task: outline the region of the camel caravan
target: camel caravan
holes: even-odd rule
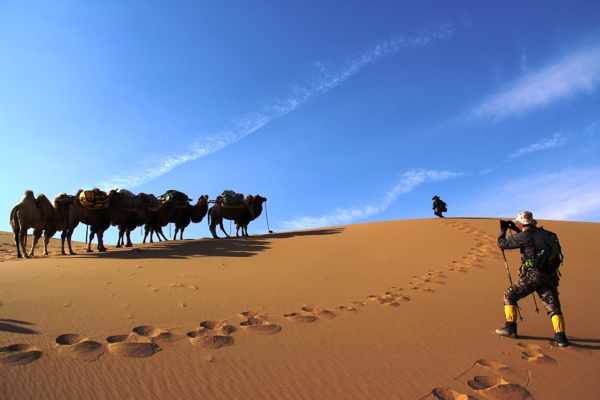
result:
[[[70,255],[76,254],[71,248],[71,238],[76,227],[81,223],[89,227],[89,238],[86,232],[87,252],[92,252],[91,243],[97,235],[97,251],[102,252],[107,250],[103,242],[104,232],[111,226],[117,226],[119,234],[116,247],[132,247],[130,233],[138,227],[144,227],[143,244],[149,238],[149,242],[153,244],[153,235],[156,234],[158,241],[168,240],[161,229],[171,223],[175,225],[173,240],[183,239],[184,230],[191,223],[200,223],[207,214],[209,228],[213,238],[219,238],[216,232],[217,225],[228,238],[229,236],[223,226],[223,220],[234,221],[236,226],[236,236],[248,236],[248,224],[261,215],[266,198],[260,196],[244,195],[227,190],[214,200],[209,200],[208,194],[200,196],[195,204],[190,204],[193,200],[184,193],[170,189],[158,198],[152,194],[140,193],[136,195],[125,189],[114,189],[107,193],[96,188],[91,190],[79,190],[75,196],[61,193],[54,198],[52,202],[42,193],[35,197],[33,191],[26,190],[22,199],[10,212],[10,222],[13,232],[18,258],[34,256],[35,245],[44,234],[44,256],[48,256],[48,242],[57,232],[61,232],[61,253],[65,256],[65,239]],[[28,229],[33,229],[33,242],[29,254],[26,250]]]

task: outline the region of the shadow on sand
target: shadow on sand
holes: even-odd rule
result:
[[[272,241],[304,236],[322,236],[342,233],[345,228],[334,228],[332,229],[322,229],[292,232],[274,233],[244,237],[235,237],[212,239],[207,238],[199,239],[172,240],[142,244],[135,244],[130,248],[119,248],[109,247],[107,252],[98,252],[86,253],[84,249],[74,249],[79,254],[60,257],[70,257],[134,259],[186,258],[219,256],[224,257],[250,257],[269,249]]]
[[[0,331],[21,334],[39,334],[40,332],[27,328],[20,325],[32,325],[34,324],[24,321],[15,320],[9,319],[0,319]]]

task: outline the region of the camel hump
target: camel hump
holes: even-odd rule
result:
[[[37,203],[45,219],[50,218],[53,214],[54,208],[50,201],[49,200],[44,194],[41,194],[37,196]]]
[[[36,203],[36,199],[32,190],[26,190],[24,193],[24,195],[21,201],[21,203],[27,202],[32,203]]]

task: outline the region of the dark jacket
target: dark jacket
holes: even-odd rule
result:
[[[531,227],[508,238],[506,238],[506,231],[503,231],[499,234],[497,244],[500,249],[513,249],[520,248],[521,256],[522,261],[534,259],[537,254],[533,237],[533,230],[538,228],[531,226]]]
[[[432,209],[437,210],[446,211],[442,209],[444,209],[446,204],[442,200],[438,198],[439,199],[434,200]]]

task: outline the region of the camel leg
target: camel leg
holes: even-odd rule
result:
[[[98,244],[97,248],[99,252],[103,252],[107,251],[107,250],[103,243],[103,236],[104,230],[100,230],[97,232],[98,240]]]
[[[64,247],[64,243],[65,239],[67,240],[68,248],[70,256],[71,255],[76,255],[76,254],[72,249],[71,238],[75,227],[71,227],[73,228],[65,228],[61,236],[61,249],[62,255],[65,255]]]
[[[43,254],[44,256],[48,256],[49,255],[48,250],[48,246],[49,240],[53,237],[56,232],[56,229],[46,229],[44,232],[44,250]]]
[[[33,236],[33,242],[31,248],[29,252],[29,258],[33,258],[34,254],[34,250],[39,240],[43,233],[43,230],[38,229],[34,229]]]
[[[133,247],[133,245],[130,238],[131,230],[129,229],[127,229],[125,233],[126,235],[127,241],[126,239],[125,247]]]
[[[219,226],[222,232],[228,237],[230,237],[228,233],[225,230],[223,225],[223,221],[222,220],[219,222]]]
[[[159,226],[156,231],[157,237],[160,240],[158,241],[162,241],[161,236],[164,238],[164,241],[168,241],[167,237],[165,236],[163,232],[162,227]]]
[[[149,233],[151,233],[150,229],[152,229],[147,225],[145,225],[144,228],[144,233],[143,242],[145,245],[147,237]],[[152,235],[150,235],[150,243],[152,243]]]
[[[209,229],[214,239],[215,238],[219,238],[217,234],[216,233],[216,223],[215,225],[214,222],[209,227]]]
[[[15,225],[15,228],[17,229],[13,229],[14,237],[14,242],[16,246],[17,252],[17,258],[21,258],[23,257],[21,253],[20,246],[20,231],[18,225]]]
[[[91,248],[91,244],[95,236],[95,232],[90,229],[88,244],[86,251],[87,252],[93,252],[93,250]]]
[[[65,255],[64,244],[65,241],[68,228],[66,226],[61,235],[61,254],[64,255]]]
[[[29,256],[26,249],[27,241],[27,229],[23,229],[23,227],[22,226],[20,230],[19,241],[23,255],[27,258],[29,258]]]
[[[115,247],[118,248],[120,248],[122,243],[124,242],[123,238],[124,234],[124,229],[122,226],[118,226],[118,238],[117,243]]]

